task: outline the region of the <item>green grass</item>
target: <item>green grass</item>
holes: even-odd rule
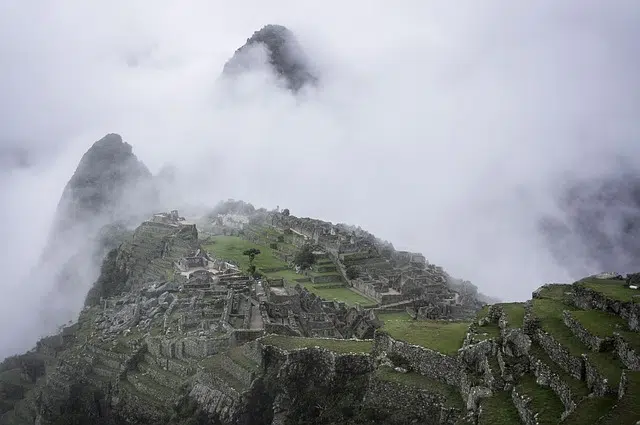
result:
[[[505,391],[501,391],[488,398],[483,399],[481,403],[481,413],[479,416],[478,425],[513,425],[520,424],[521,422],[518,412],[512,401],[510,392]]]
[[[396,320],[405,321],[412,320],[408,313],[406,311],[398,312],[386,312],[376,312],[376,315],[380,321],[384,322],[391,321],[398,321]]]
[[[601,423],[603,425],[612,425],[633,424],[640,419],[640,405],[638,402],[638,394],[640,394],[640,372],[633,372],[627,371],[628,381],[628,387],[625,394],[618,402],[616,406],[612,409],[611,414],[606,417]]]
[[[385,321],[383,325],[383,330],[387,332],[393,338],[407,342],[411,344],[422,346],[442,353],[448,355],[453,355],[457,354],[457,350],[461,348],[469,326],[470,322],[456,322],[425,320],[409,320],[393,320]]]
[[[477,312],[476,317],[476,321],[482,319],[488,315],[490,305],[485,305]]]
[[[294,270],[289,269],[283,270],[275,272],[269,272],[264,274],[269,278],[282,278],[290,284],[295,285],[297,279],[304,279],[306,276],[296,273]]]
[[[562,423],[564,425],[578,425],[599,423],[598,419],[608,412],[615,403],[616,399],[612,397],[590,397],[584,399],[577,407]],[[622,425],[631,422],[617,422],[616,425]]]
[[[345,286],[334,288],[327,288],[320,285],[316,285],[309,283],[304,283],[303,286],[311,292],[324,299],[330,301],[334,300],[344,302],[348,305],[354,305],[357,303],[364,307],[377,305],[376,301],[357,293],[350,288]]]
[[[505,313],[509,328],[519,328],[523,326],[525,312],[524,303],[508,303],[506,304],[502,304],[503,311]]]
[[[309,275],[312,277],[334,276],[340,276],[340,273],[336,270],[332,270],[334,271],[320,272],[309,272]]]
[[[551,299],[533,299],[533,314],[540,319],[540,324],[542,329],[550,334],[567,349],[574,356],[578,356],[589,351],[587,347],[577,338],[573,334],[570,329],[564,324],[562,310],[574,310],[559,301]]]
[[[494,338],[493,339],[497,338],[501,336],[501,331],[498,325],[494,323],[490,323],[483,326],[479,326],[475,328],[474,341],[481,341]]]
[[[625,286],[625,281],[621,280],[614,280],[602,279],[588,278],[577,282],[576,285],[582,286],[593,290],[602,294],[610,299],[626,302],[640,302],[640,290],[631,289]]]
[[[588,310],[584,311],[574,311],[569,314],[577,321],[591,334],[600,338],[611,337],[613,336],[613,332],[616,332],[627,329],[627,323],[625,320],[618,316],[597,310]]]
[[[376,370],[375,375],[378,379],[389,382],[393,382],[427,391],[444,396],[446,399],[446,405],[450,407],[462,408],[463,402],[460,394],[456,387],[442,383],[413,372],[405,373],[400,373],[389,367],[382,367]]]
[[[216,236],[209,238],[209,243],[202,246],[216,257],[223,259],[232,261],[238,264],[242,270],[246,270],[249,265],[249,260],[248,256],[243,255],[243,251],[253,248],[259,249],[262,253],[255,257],[254,263],[258,270],[262,268],[268,269],[270,268],[287,267],[286,263],[275,256],[273,250],[267,246],[259,245],[235,236]]]
[[[538,414],[537,418],[539,425],[557,424],[560,419],[561,415],[564,411],[564,405],[553,391],[549,388],[543,387],[537,384],[534,376],[527,374],[522,376],[517,386],[518,393],[527,395],[531,397],[531,402],[530,407],[533,412]]]
[[[572,285],[568,284],[550,284],[541,290],[537,297],[551,299],[559,301],[562,301],[565,297],[564,293],[572,290]]]
[[[578,357],[585,353],[600,373],[609,380],[610,384],[615,387],[619,382],[621,371],[623,366],[619,360],[611,353],[606,352],[594,353],[589,350],[571,331],[564,323],[562,314],[563,310],[570,310],[572,314],[576,314],[576,310],[558,301],[550,299],[533,299],[533,311],[535,316],[539,318],[542,329],[550,334],[561,344],[567,349],[572,356]]]
[[[232,347],[227,353],[228,357],[232,359],[236,363],[245,369],[245,370],[258,372],[260,368],[258,364],[254,361],[246,356],[242,351],[242,347]]]
[[[586,354],[591,362],[602,375],[607,378],[610,386],[617,388],[619,384],[622,371],[625,367],[611,352],[597,352],[599,353],[590,352]]]
[[[354,353],[370,353],[374,345],[372,341],[368,341],[333,339],[309,338],[278,335],[269,335],[261,339],[263,344],[276,346],[285,350],[292,350],[311,347],[322,347],[339,354]]]
[[[577,402],[589,393],[586,383],[575,378],[566,372],[557,365],[537,343],[532,343],[530,351],[533,357],[540,360],[549,367],[551,371],[557,375],[570,387],[573,398],[573,400]]]

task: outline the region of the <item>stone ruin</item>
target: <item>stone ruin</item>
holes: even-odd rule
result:
[[[353,289],[377,301],[380,306],[419,308],[415,313],[422,317],[449,319],[471,317],[483,305],[477,299],[477,291],[471,294],[461,293],[458,289],[458,281],[450,276],[439,266],[429,263],[422,254],[405,251],[395,251],[391,245],[376,238],[371,234],[361,229],[341,224],[336,225],[318,220],[284,215],[273,213],[267,220],[267,225],[271,225],[287,234],[291,234],[295,245],[313,244],[330,258],[344,279]],[[350,268],[356,270],[358,277],[349,280],[346,271]]]
[[[372,311],[354,307],[349,307],[342,302],[326,301],[298,285],[294,288],[286,287],[280,279],[273,282],[264,282],[265,295],[260,305],[266,332],[300,336],[315,337],[348,338],[372,338],[375,330],[380,326]]]

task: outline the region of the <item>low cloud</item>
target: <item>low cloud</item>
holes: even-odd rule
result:
[[[637,168],[640,86],[637,76],[639,6],[635,2],[547,1],[515,5],[508,1],[470,2],[318,2],[219,2],[123,1],[90,3],[68,0],[49,5],[27,0],[7,1],[0,6],[0,94],[0,140],[30,140],[30,151],[47,151],[47,157],[28,168],[0,171],[1,236],[7,248],[0,264],[4,270],[2,312],[3,340],[7,352],[30,346],[34,335],[12,331],[12,324],[30,315],[31,301],[51,289],[49,279],[26,283],[20,279],[39,257],[61,192],[86,148],[108,133],[117,132],[134,147],[134,152],[155,174],[166,164],[174,165],[179,182],[174,204],[214,205],[218,200],[232,197],[270,208],[287,207],[296,215],[357,224],[400,248],[420,252],[455,276],[472,280],[482,292],[508,299],[525,299],[541,283],[575,278],[555,262],[538,228],[541,216],[564,218],[555,201],[567,177],[586,179],[618,172],[614,157],[626,155]],[[256,70],[233,83],[219,77],[224,64],[255,30],[269,23],[283,24],[294,32],[318,71],[320,86],[303,90],[296,96],[278,87],[267,69]]]

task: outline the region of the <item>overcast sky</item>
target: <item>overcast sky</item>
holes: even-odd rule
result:
[[[270,208],[287,206],[293,214],[359,225],[400,248],[420,252],[455,276],[471,280],[486,294],[522,301],[540,284],[571,278],[552,262],[535,228],[539,216],[553,212],[553,197],[567,175],[588,176],[610,171],[614,155],[638,158],[640,95],[639,71],[640,5],[635,1],[373,1],[301,1],[119,0],[4,0],[0,2],[0,144],[23,144],[34,154],[32,168],[0,172],[0,233],[5,249],[0,260],[6,292],[0,299],[2,321],[28,315],[30,303],[50,282],[21,282],[21,278],[40,254],[59,197],[82,154],[96,140],[111,132],[119,132],[153,173],[169,162],[197,183],[188,193],[176,194],[176,205],[187,200],[210,204],[231,197]],[[297,36],[318,70],[322,87],[294,96],[275,87],[261,72],[246,78],[241,88],[232,90],[217,79],[225,62],[253,32],[269,22],[288,26]]]

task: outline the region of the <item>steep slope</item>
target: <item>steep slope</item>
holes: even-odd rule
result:
[[[34,350],[0,363],[0,425],[30,424],[53,425],[65,423],[123,425],[146,424],[201,425],[387,424],[459,425],[632,424],[640,419],[640,303],[640,293],[619,276],[595,276],[570,284],[547,284],[535,291],[528,302],[493,304],[455,320],[444,310],[440,319],[425,318],[410,305],[398,308],[398,303],[346,306],[351,296],[337,301],[347,290],[335,282],[314,281],[337,273],[326,251],[305,279],[282,258],[280,247],[308,232],[322,244],[318,228],[322,221],[287,216],[283,230],[257,212],[240,236],[213,236],[200,241],[197,229],[173,211],[144,221],[126,241],[106,256],[102,271],[77,322],[52,336],[39,340]],[[383,265],[379,258],[373,263],[365,241],[374,237],[362,231],[335,251],[350,262],[368,260],[360,265],[362,271]],[[247,278],[233,263],[245,269],[246,248],[261,247],[256,264],[264,274],[258,281]],[[423,264],[421,253],[390,252],[398,264],[405,258]],[[368,257],[359,258],[356,252],[343,252],[359,240]],[[351,230],[341,226],[324,237],[337,236]],[[357,333],[372,324],[366,318],[380,325],[374,331]],[[418,264],[403,274],[416,277]],[[303,285],[329,296],[314,296]],[[334,331],[326,334],[328,322]],[[350,324],[355,332],[344,332]]]
[[[104,221],[109,223],[137,216],[138,222],[142,217],[132,204],[141,195],[140,205],[154,199],[154,194],[150,187],[145,187],[151,180],[151,174],[144,164],[133,154],[132,146],[122,140],[119,134],[109,134],[94,143],[81,159],[73,175],[65,187],[57,209],[53,233],[55,237],[80,223],[92,221],[97,217],[104,217]]]
[[[50,326],[49,331],[73,318],[81,307],[89,283],[96,279],[101,261],[107,251],[118,246],[129,233],[129,226],[137,224],[157,203],[157,196],[150,171],[133,154],[132,147],[116,134],[109,134],[94,143],[82,157],[74,173],[65,187],[57,208],[51,231],[40,261],[33,270],[29,281],[38,280],[52,282],[50,292],[38,309],[40,323]]]
[[[233,56],[224,66],[223,75],[233,76],[248,71],[258,69],[268,63],[274,72],[285,80],[288,88],[295,92],[305,85],[315,83],[317,78],[310,69],[310,62],[295,36],[288,28],[280,25],[266,25],[251,36],[243,46],[236,50]]]

